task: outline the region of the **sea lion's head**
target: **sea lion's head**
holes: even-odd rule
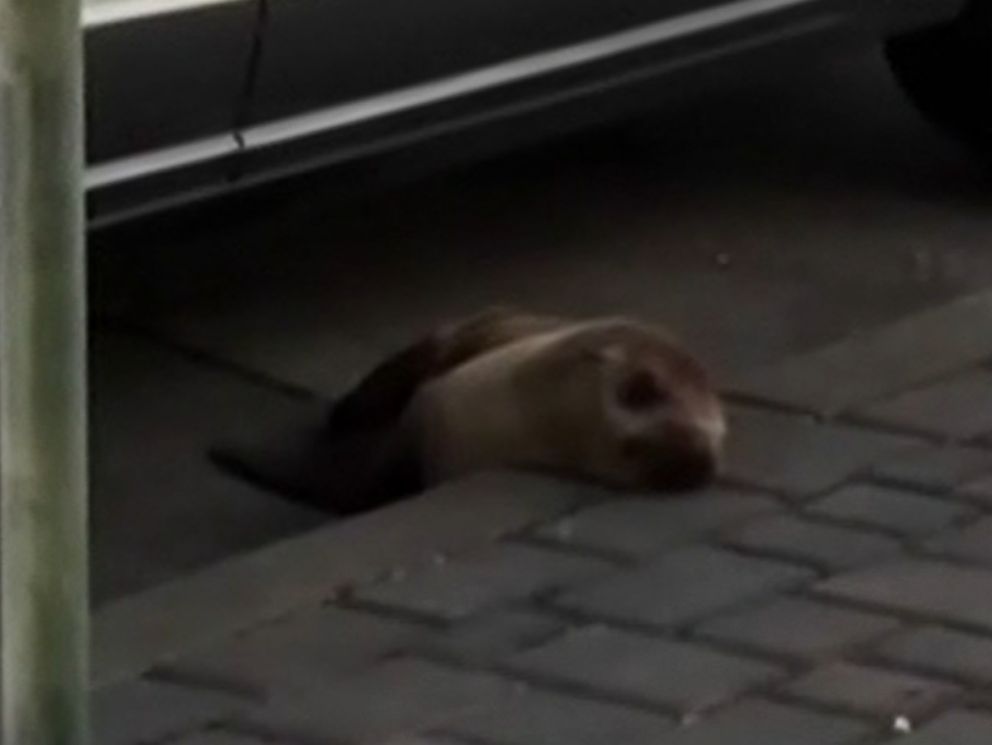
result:
[[[721,403],[707,370],[681,343],[656,328],[625,321],[613,322],[586,331],[579,347],[581,362],[573,357],[571,364],[560,364],[557,385],[547,394],[559,399],[556,436],[566,442],[579,438],[582,456],[570,456],[577,472],[620,487],[658,491],[682,491],[701,487],[713,480],[719,471],[727,426]]]
[[[623,346],[605,350],[607,371],[604,377],[604,415],[615,439],[620,461],[635,484],[659,490],[685,490],[704,486],[716,476],[719,470],[726,430],[725,417],[718,397],[703,366],[677,345],[671,344],[645,349],[633,349]]]

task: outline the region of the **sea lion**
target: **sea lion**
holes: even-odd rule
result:
[[[627,317],[575,321],[496,307],[438,329],[385,360],[335,403],[303,445],[292,445],[293,459],[282,458],[282,472],[294,470],[298,496],[336,512],[360,511],[470,472],[502,467],[532,469],[594,481],[614,488],[674,491],[702,486],[717,474],[726,427],[721,405],[706,369],[667,331]]]

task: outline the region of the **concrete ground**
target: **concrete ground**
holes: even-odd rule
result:
[[[904,102],[875,55],[845,55],[773,78],[742,80],[673,104],[635,123],[459,170],[390,192],[342,203],[323,198],[319,190],[282,192],[246,215],[218,209],[216,222],[180,218],[96,236],[91,279],[97,312],[94,354],[94,475],[95,597],[102,604],[317,525],[323,519],[218,473],[204,459],[208,445],[232,430],[269,426],[309,392],[333,394],[386,351],[435,322],[493,302],[513,302],[543,310],[585,314],[629,312],[671,325],[724,379],[983,287],[992,281],[992,214],[988,202],[988,176],[974,159],[929,129]]]

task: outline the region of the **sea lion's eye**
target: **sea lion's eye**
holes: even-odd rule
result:
[[[660,387],[654,375],[645,370],[639,370],[627,376],[621,383],[617,395],[619,403],[626,409],[635,411],[653,408],[664,404],[669,398],[669,393]]]

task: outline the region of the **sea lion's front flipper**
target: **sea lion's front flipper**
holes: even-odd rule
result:
[[[493,307],[477,314],[436,329],[378,365],[348,393],[332,405],[327,424],[330,431],[338,433],[366,430],[391,426],[396,422],[416,392],[422,385],[479,355],[522,338],[559,327],[563,322],[557,318],[533,315],[509,307]]]

